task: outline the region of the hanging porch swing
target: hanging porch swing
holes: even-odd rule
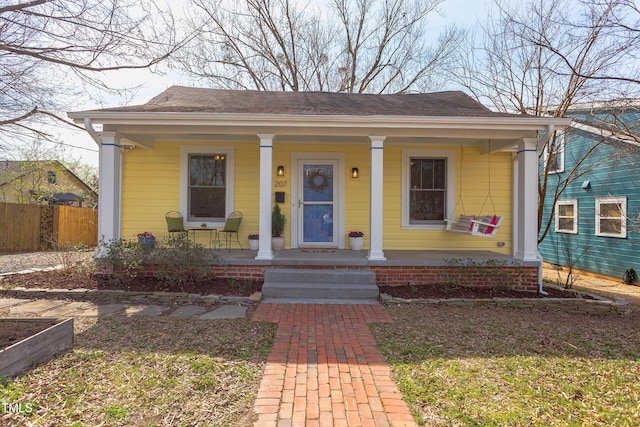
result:
[[[481,237],[493,238],[505,218],[496,214],[495,207],[491,194],[491,155],[488,154],[488,191],[478,215],[467,215],[465,211],[462,196],[462,165],[459,169],[459,196],[450,218],[445,218],[447,232],[459,233]],[[482,214],[488,201],[491,203],[493,214]],[[457,219],[453,219],[459,205],[461,206],[461,213]],[[461,166],[463,158],[463,148],[461,145]],[[491,152],[491,141],[489,141],[489,153]]]

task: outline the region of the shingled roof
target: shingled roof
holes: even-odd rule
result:
[[[458,91],[412,94],[361,94],[318,92],[283,92],[215,89],[172,86],[143,105],[104,109],[98,111],[109,112],[187,112],[233,114],[277,114],[308,115],[387,116],[500,117],[515,115],[493,112],[463,92]]]

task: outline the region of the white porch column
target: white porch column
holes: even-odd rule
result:
[[[384,255],[382,242],[383,238],[383,143],[386,137],[384,136],[370,136],[371,144],[371,149],[370,161],[371,165],[370,182],[370,228],[369,232],[370,242],[370,246],[368,260],[386,260]]]
[[[115,132],[102,132],[100,135],[101,141],[99,149],[99,184],[98,227],[98,237],[107,243],[112,240],[116,240],[121,238],[121,214],[122,192],[122,153],[120,143],[120,135]]]
[[[273,144],[274,134],[258,134],[260,141],[260,180],[259,211],[259,248],[255,260],[269,260],[273,259],[273,253],[271,245],[271,234],[272,190],[272,168]]]
[[[532,138],[524,138],[519,147],[517,155],[517,193],[515,199],[517,202],[517,226],[514,244],[516,245],[515,252],[515,257],[520,260],[525,261],[538,261],[537,240],[537,236],[538,232],[537,228],[538,194],[537,188],[538,178],[538,169],[537,140]]]

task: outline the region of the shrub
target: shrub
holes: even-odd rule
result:
[[[148,262],[155,264],[154,274],[157,279],[172,286],[178,286],[184,284],[195,284],[201,282],[208,277],[210,263],[219,257],[212,253],[202,245],[191,240],[186,235],[182,233],[165,238],[160,242],[158,250],[153,251]]]

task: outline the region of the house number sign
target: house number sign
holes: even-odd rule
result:
[[[274,187],[277,188],[283,188],[287,186],[287,181],[274,181]]]

